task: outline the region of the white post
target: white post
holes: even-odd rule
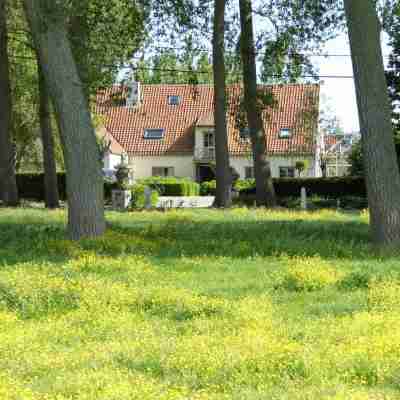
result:
[[[152,207],[151,197],[152,193],[152,189],[150,187],[146,186],[144,189],[145,203],[145,209],[151,209]]]
[[[301,209],[306,210],[307,208],[307,194],[306,189],[307,188],[303,187],[301,189]]]

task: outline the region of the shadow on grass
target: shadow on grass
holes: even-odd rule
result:
[[[223,214],[227,217],[215,218],[215,214],[209,218],[206,214],[200,218],[181,217],[178,213],[167,218],[158,218],[156,213],[145,214],[123,215],[118,219],[112,218],[108,233],[102,238],[82,241],[76,245],[81,249],[115,257],[133,254],[160,258],[189,257],[221,257],[244,258],[260,256],[313,256],[318,255],[324,258],[364,259],[374,257],[370,247],[368,225],[355,218],[333,220],[286,219],[282,217],[278,220],[250,218],[228,218],[230,214]],[[0,241],[3,245],[0,249],[0,260],[7,264],[30,261],[50,261],[54,263],[63,262],[74,257],[67,252],[63,252],[62,246],[68,246],[65,236],[65,226],[61,221],[45,220],[42,213],[38,213],[37,218],[30,220],[28,225],[23,221],[0,221]],[[48,249],[46,245],[60,241],[60,251]]]
[[[313,221],[302,219],[296,220],[252,220],[248,221],[238,220],[178,221],[170,220],[165,223],[154,225],[150,224],[145,228],[139,230],[116,223],[112,224],[112,230],[128,236],[139,238],[145,243],[153,244],[157,250],[153,255],[159,257],[179,257],[183,255],[191,258],[196,256],[245,258],[259,256],[276,256],[284,254],[290,256],[312,256],[319,255],[324,258],[364,258],[373,256],[370,246],[368,225],[357,220],[341,221]]]

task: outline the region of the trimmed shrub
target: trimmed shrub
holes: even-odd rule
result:
[[[20,198],[29,200],[40,201],[44,201],[45,197],[44,173],[23,173],[16,176],[19,193]],[[57,173],[58,183],[58,188],[61,201],[66,199],[66,178],[65,173]]]
[[[163,177],[151,177],[138,181],[138,183],[144,185],[148,186],[157,191],[162,196],[198,196],[200,193],[200,185],[197,183],[187,178]]]
[[[309,196],[318,196],[328,198],[340,198],[350,196],[361,198],[366,198],[366,191],[365,182],[363,177],[335,177],[333,178],[284,178],[274,179],[275,190],[278,197],[296,197],[300,196],[301,187],[305,187]],[[250,187],[242,190],[241,194],[246,195],[255,194],[255,184]]]
[[[44,173],[23,173],[16,176],[20,199],[36,201],[44,201],[45,197]],[[66,193],[66,177],[65,173],[57,173],[58,183],[58,187],[60,198],[61,200],[65,201],[67,196]],[[117,184],[105,180],[104,187],[104,193],[106,201],[111,199],[111,191],[117,188]],[[2,198],[2,194],[0,189],[0,201]]]
[[[142,184],[136,184],[131,188],[132,194],[132,207],[134,208],[138,208],[140,209],[145,207],[145,191],[146,185]],[[158,201],[159,195],[158,191],[153,189],[152,191],[151,198],[151,203],[152,207],[156,207]]]
[[[203,196],[215,196],[216,192],[216,181],[214,180],[210,181],[206,181],[201,183],[200,186],[200,194]]]

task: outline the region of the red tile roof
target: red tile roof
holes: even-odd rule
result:
[[[194,132],[196,126],[212,126],[213,106],[213,87],[209,85],[141,85],[141,104],[130,109],[125,106],[126,88],[117,86],[99,93],[97,100],[96,112],[103,115],[107,129],[129,154],[147,156],[151,155],[192,154],[194,145]],[[319,101],[319,84],[293,84],[285,85],[259,86],[259,90],[271,91],[277,103],[272,107],[267,107],[263,112],[263,116],[269,154],[305,154],[314,152],[313,135],[317,128]],[[249,143],[241,138],[235,122],[235,110],[242,96],[242,87],[235,85],[228,87],[229,108],[227,113],[229,150],[232,155],[242,155],[250,151]],[[165,129],[164,139],[159,140],[144,139],[144,129],[161,128]],[[284,139],[279,138],[279,131],[285,127],[292,130],[292,138]],[[168,105],[169,95],[179,95],[181,100],[179,105]]]

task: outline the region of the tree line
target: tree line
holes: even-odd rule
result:
[[[382,24],[377,12],[387,20],[398,14],[398,5],[390,0],[386,0],[381,10],[373,0],[344,0],[344,7],[339,0],[303,0],[266,0],[256,5],[252,0],[238,0],[238,6],[225,0],[215,0],[212,12],[206,0],[146,1],[113,0],[106,2],[99,0],[70,0],[66,2],[51,0],[24,0],[19,2],[0,0],[0,98],[3,106],[0,110],[0,181],[5,206],[18,205],[18,191],[15,179],[15,146],[13,142],[13,125],[24,126],[17,108],[32,107],[32,98],[25,99],[26,104],[19,104],[18,74],[35,78],[37,89],[33,92],[38,104],[36,123],[41,134],[46,185],[46,202],[49,207],[58,207],[54,132],[58,131],[67,177],[68,215],[68,231],[71,239],[103,235],[105,228],[102,179],[99,152],[90,108],[93,98],[100,87],[112,84],[122,66],[154,37],[188,38],[191,47],[202,42],[202,36],[212,32],[212,71],[204,58],[199,62],[210,71],[215,90],[216,172],[217,183],[216,204],[220,207],[229,207],[231,178],[228,153],[226,118],[226,96],[227,70],[238,72],[243,83],[244,109],[250,136],[255,175],[257,205],[273,207],[276,203],[262,116],[265,99],[260,98],[257,91],[257,56],[262,48],[262,77],[264,81],[294,82],[313,67],[303,52],[318,48],[346,24],[349,33],[362,135],[362,148],[371,218],[372,239],[379,245],[397,245],[400,241],[400,175],[396,160],[390,104],[380,42]],[[31,62],[28,73],[20,74],[19,59],[35,59],[36,67]],[[256,37],[254,30],[254,16],[267,21]],[[164,79],[153,74],[148,79]]]

